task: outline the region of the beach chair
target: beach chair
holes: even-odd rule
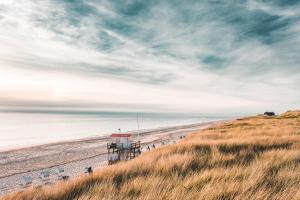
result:
[[[60,173],[60,174],[65,172],[65,171],[64,167],[59,167],[58,169],[58,173]]]
[[[34,179],[30,176],[23,176],[20,184],[19,185],[23,187],[28,187],[32,184],[33,180]]]
[[[42,180],[43,184],[48,184],[50,180],[50,172],[47,168],[46,170],[42,170],[40,173],[40,174],[39,178]]]
[[[68,180],[70,177],[67,175],[65,175],[65,171],[64,167],[58,167],[57,169],[57,173],[56,173],[58,176],[58,180]]]
[[[64,175],[65,171],[64,167],[60,166],[62,167],[58,167],[57,169],[57,173],[56,173],[58,176],[58,180],[62,180],[64,178],[62,177],[66,177]]]

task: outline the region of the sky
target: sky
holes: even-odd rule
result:
[[[188,1],[176,0],[168,1],[160,0],[144,1],[132,0],[21,0],[0,0],[0,104],[1,108],[28,109],[63,109],[168,112],[231,113],[254,113],[269,110],[278,112],[300,108],[300,0],[228,0],[224,1],[214,0]]]

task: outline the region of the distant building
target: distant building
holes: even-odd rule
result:
[[[265,112],[264,115],[269,116],[275,116],[275,113],[273,112]]]

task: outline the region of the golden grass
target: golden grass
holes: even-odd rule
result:
[[[142,155],[134,160],[106,167],[89,176],[82,176],[75,180],[59,183],[55,185],[41,188],[32,188],[25,191],[7,195],[1,200],[54,199],[60,200],[76,199],[80,200],[109,199],[203,199],[241,199],[245,200],[249,199],[300,199],[300,111],[290,111],[279,116],[273,117],[258,116],[245,118],[217,125],[208,129],[190,134],[187,138],[178,144],[157,149]]]

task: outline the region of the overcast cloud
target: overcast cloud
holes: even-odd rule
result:
[[[26,107],[36,105],[56,105],[65,106],[72,105],[84,108],[92,105],[100,109],[107,108],[121,110],[192,112],[234,113],[261,112],[265,110],[283,111],[300,107],[300,2],[293,0],[234,0],[222,1],[214,0],[192,1],[108,1],[87,0],[83,1],[43,0],[22,1],[12,0],[0,0],[0,102],[2,106],[9,105]]]

